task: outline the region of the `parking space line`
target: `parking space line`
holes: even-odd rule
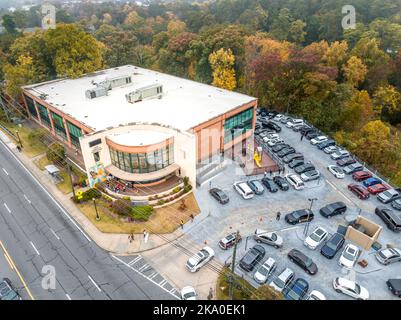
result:
[[[56,238],[57,240],[61,240],[60,239],[53,229],[50,228],[50,230]]]
[[[88,277],[95,287],[96,287],[99,292],[103,292],[102,291],[101,289],[98,285],[89,274]]]
[[[356,205],[354,201],[351,200],[341,191],[329,181],[326,178],[326,182],[339,193],[344,197],[347,201]]]
[[[11,213],[11,211],[7,204],[5,203],[4,202],[4,206],[9,213]]]
[[[163,279],[159,284],[161,286],[165,286],[163,285],[167,284],[167,280]]]
[[[10,174],[5,170],[7,169],[3,168],[2,169],[7,176]]]
[[[155,272],[153,273],[147,278],[152,279],[158,275],[158,272]]]
[[[25,194],[23,195],[26,200],[30,205],[31,203],[31,202]]]
[[[71,298],[67,293],[66,296],[68,300],[73,300]]]
[[[137,270],[140,272],[146,269],[149,265],[150,264],[146,264],[144,265]]]
[[[13,269],[14,271],[14,268],[11,261],[9,257],[4,253],[4,256],[9,265],[12,271]]]
[[[134,264],[138,261],[142,259],[142,258],[143,257],[139,256],[135,258],[128,263],[129,266],[130,264],[130,266]]]
[[[30,243],[33,248],[37,254],[38,255],[40,255],[39,251],[37,249],[32,241]]]

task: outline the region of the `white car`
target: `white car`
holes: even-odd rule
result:
[[[341,277],[338,277],[333,280],[333,286],[336,291],[340,293],[343,293],[352,297],[359,300],[368,300],[369,298],[369,293],[367,289],[361,286],[355,282]]]
[[[268,146],[272,147],[277,144],[285,142],[280,138],[276,139],[269,140],[268,143],[267,141]]]
[[[304,189],[305,185],[303,181],[302,181],[300,177],[295,174],[290,174],[286,175],[286,180],[287,180],[289,184],[293,186],[295,190],[300,190]]]
[[[277,134],[271,133],[273,134],[269,134],[263,137],[263,141],[266,142],[276,139],[280,139],[279,135]]]
[[[334,160],[337,160],[350,156],[350,153],[348,151],[344,150],[339,150],[331,154],[331,158]]]
[[[312,290],[307,299],[308,300],[327,300],[323,293],[320,292],[316,290]]]
[[[360,250],[355,245],[351,244],[347,244],[343,251],[341,256],[340,257],[339,262],[340,266],[342,266],[349,269],[353,268],[359,256],[360,252]]]
[[[236,182],[233,184],[233,188],[245,199],[250,199],[254,197],[254,193],[251,189],[246,182]]]
[[[311,139],[310,142],[312,145],[316,145],[317,144],[328,140],[329,139],[325,136],[318,136],[318,137]]]
[[[337,151],[338,149],[338,147],[336,146],[329,146],[323,149],[323,151],[327,154],[331,154]]]
[[[194,288],[190,286],[185,286],[181,291],[181,296],[182,300],[197,300],[197,294]]]
[[[335,177],[339,179],[343,179],[345,176],[345,174],[342,168],[338,166],[334,165],[330,165],[329,164],[328,169]]]
[[[325,229],[321,227],[317,227],[304,241],[304,245],[309,248],[313,250],[314,250],[328,237],[328,233]]]
[[[286,127],[291,128],[295,126],[296,125],[304,124],[304,121],[301,119],[292,119],[292,120],[287,122],[286,125]]]
[[[267,280],[270,275],[274,272],[277,266],[276,262],[273,258],[269,257],[263,264],[263,265],[258,268],[254,275],[254,280],[260,284],[264,284]]]
[[[213,249],[207,246],[203,248],[196,254],[193,257],[189,258],[186,264],[187,269],[191,272],[195,272],[199,271],[201,267],[205,265],[208,262],[214,257],[215,253]]]
[[[284,118],[284,115],[280,114],[278,114],[272,119],[275,121],[279,121]]]

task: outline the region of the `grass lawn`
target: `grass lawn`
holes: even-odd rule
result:
[[[248,282],[240,277],[237,276],[237,283],[239,284],[238,288],[234,287],[233,294],[233,300],[249,300],[252,294],[256,289]],[[216,290],[217,300],[229,300],[229,289],[230,285],[227,281],[227,275],[231,273],[229,271],[227,268],[223,268],[221,273],[218,278],[216,286]]]
[[[101,219],[100,221],[96,221],[96,213],[92,202],[77,205],[81,211],[99,230],[105,233],[142,233],[144,229],[148,230],[151,233],[156,233],[161,234],[166,233],[170,233],[179,228],[181,219],[187,222],[190,218],[191,213],[195,216],[201,211],[192,192],[185,199],[187,206],[187,211],[181,211],[177,208],[180,206],[180,201],[164,208],[155,209],[149,220],[146,222],[125,223],[113,218],[102,212],[101,206],[98,206],[99,215]]]

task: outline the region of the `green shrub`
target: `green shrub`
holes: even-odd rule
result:
[[[192,186],[189,184],[187,185],[185,185],[184,188],[184,193],[187,193],[192,190]]]
[[[187,176],[183,178],[184,187],[188,185],[189,185],[189,176],[188,178]]]
[[[65,150],[64,146],[60,143],[56,142],[53,142],[48,148],[46,152],[46,156],[49,161],[56,164],[65,166],[65,159],[66,155],[65,154]]]
[[[172,194],[174,194],[178,193],[181,189],[181,188],[182,187],[178,186],[174,188],[172,192]]]
[[[113,201],[112,198],[104,194],[103,193],[102,198],[107,202],[112,202]]]
[[[124,200],[131,201],[131,198],[128,196],[123,196],[122,199]]]
[[[126,216],[130,214],[131,213],[131,209],[132,207],[131,202],[121,199],[119,199],[115,201],[111,203],[110,202],[110,207],[112,211],[113,211],[117,214]]]
[[[82,201],[88,201],[93,199],[93,198],[97,199],[101,197],[102,194],[101,193],[98,189],[94,188],[91,188],[84,192],[83,191],[82,197]]]
[[[154,210],[152,206],[148,205],[143,205],[145,206],[136,206],[132,207],[131,212],[131,217],[138,221],[147,221],[152,214]]]
[[[48,133],[48,131],[43,128],[36,128],[38,129],[34,129],[29,133],[28,138],[29,143],[32,145],[39,143],[43,143],[44,138]]]
[[[162,205],[166,203],[166,200],[162,199],[158,201],[157,204],[158,205]]]

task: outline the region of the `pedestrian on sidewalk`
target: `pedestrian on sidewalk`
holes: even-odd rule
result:
[[[143,233],[144,240],[146,238],[146,234],[147,234],[146,230],[144,230]]]
[[[267,176],[267,172],[265,170],[264,174],[264,178],[268,177]]]
[[[194,222],[194,215],[192,213],[190,214],[191,222]]]
[[[270,168],[269,174],[270,172],[270,176],[272,176],[272,170]]]
[[[281,172],[281,168],[279,167],[278,173],[280,176]]]
[[[280,221],[281,216],[281,212],[277,212],[276,216],[276,220],[279,221]]]
[[[212,300],[213,298],[213,290],[211,287],[209,290],[209,293],[207,297],[208,300]]]
[[[300,141],[302,141],[304,137],[304,134],[302,132],[301,136]]]
[[[182,230],[184,226],[184,222],[182,219],[180,223],[181,228]]]

